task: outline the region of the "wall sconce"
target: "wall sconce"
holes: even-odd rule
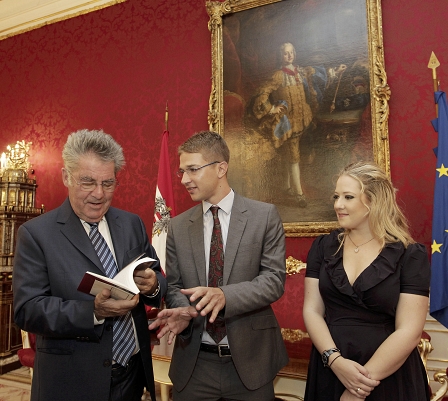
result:
[[[27,143],[23,140],[17,142],[14,146],[8,145],[7,148],[7,152],[2,153],[0,160],[0,169],[19,169],[27,171],[30,167],[28,160],[29,154],[29,150],[32,144],[32,142]]]

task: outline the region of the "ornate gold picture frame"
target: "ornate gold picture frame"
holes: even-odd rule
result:
[[[309,237],[328,232],[338,226],[331,199],[334,189],[334,176],[348,163],[360,160],[374,160],[389,173],[388,104],[390,93],[385,73],[380,0],[311,0],[227,0],[206,2],[212,43],[212,81],[208,118],[209,128],[225,137],[231,151],[229,178],[232,187],[244,196],[277,204],[288,237]]]

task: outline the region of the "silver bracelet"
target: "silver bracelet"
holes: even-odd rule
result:
[[[336,356],[331,362],[328,366],[330,368],[332,364],[333,364],[335,360],[342,356],[341,354],[340,354]]]
[[[153,293],[149,295],[145,295],[146,297],[153,298],[157,296],[159,294],[160,290],[160,282],[158,282],[158,284],[157,288]]]

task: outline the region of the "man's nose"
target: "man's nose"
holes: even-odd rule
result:
[[[190,178],[187,172],[185,170],[182,175],[181,182],[182,184],[186,184],[186,183],[190,182]]]
[[[105,193],[104,190],[102,183],[97,183],[95,189],[92,190],[92,194],[94,194],[102,197],[104,194]]]

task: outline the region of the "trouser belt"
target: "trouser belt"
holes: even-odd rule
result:
[[[231,352],[229,346],[225,345],[214,345],[203,343],[201,343],[200,350],[206,352],[218,354],[221,357],[226,357],[231,356]]]

